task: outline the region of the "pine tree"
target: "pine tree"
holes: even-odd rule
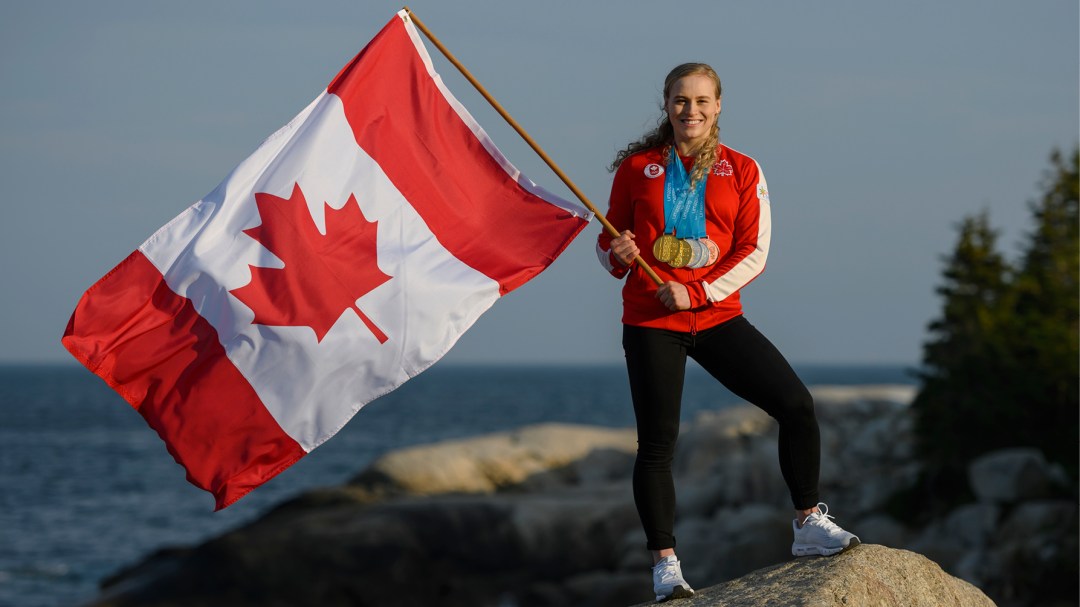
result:
[[[943,301],[942,315],[929,325],[929,337],[924,347],[920,389],[912,405],[915,414],[918,453],[926,465],[923,490],[933,495],[940,507],[964,499],[967,488],[965,469],[972,459],[990,450],[1018,446],[1039,447],[1048,458],[1062,464],[1076,479],[1080,405],[1080,325],[1080,202],[1080,147],[1067,159],[1055,151],[1042,199],[1030,205],[1034,228],[1027,238],[1018,269],[1013,269],[996,249],[997,234],[984,213],[962,220],[956,249],[946,260],[942,283],[937,290]]]
[[[1067,159],[1055,151],[1051,158],[1052,168],[1048,174],[1043,199],[1030,204],[1034,228],[1028,236],[1020,268],[1014,280],[1015,302],[1009,321],[1010,348],[1015,354],[1017,366],[1013,372],[1012,397],[1025,405],[1026,415],[1021,425],[1016,428],[1018,442],[1041,446],[1049,459],[1062,463],[1075,477],[1077,470],[1077,451],[1080,428],[1078,421],[1080,395],[1080,249],[1080,148]]]
[[[964,463],[983,449],[977,434],[982,434],[997,423],[993,410],[998,408],[1000,368],[1008,364],[1000,358],[1005,354],[1000,332],[1005,310],[1010,306],[1008,284],[1010,268],[996,247],[997,233],[991,228],[986,212],[964,219],[959,228],[959,238],[954,252],[946,260],[942,284],[936,289],[943,301],[942,315],[929,325],[930,339],[924,346],[921,388],[912,405],[915,412],[919,454],[944,477],[943,482],[950,485],[963,471]]]

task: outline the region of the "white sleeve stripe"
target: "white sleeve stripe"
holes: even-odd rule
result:
[[[614,271],[614,266],[611,261],[610,252],[602,249],[598,241],[595,248],[597,256],[600,263],[608,272]]]
[[[771,236],[771,216],[767,185],[759,165],[758,168],[759,181],[757,185],[759,204],[759,210],[758,231],[755,250],[748,255],[727,272],[712,283],[702,282],[709,302],[715,302],[721,301],[745,286],[763,271],[768,253]]]

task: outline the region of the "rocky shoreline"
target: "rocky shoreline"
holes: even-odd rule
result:
[[[624,606],[651,600],[647,554],[631,498],[629,478],[635,445],[634,430],[546,424],[475,438],[416,447],[385,454],[345,485],[313,491],[283,504],[255,522],[194,547],[163,550],[106,580],[96,606],[293,605],[466,605],[504,607],[560,605]],[[1077,574],[1077,503],[1061,470],[1047,464],[1035,448],[992,453],[971,464],[970,479],[976,500],[920,528],[910,528],[886,515],[889,497],[911,487],[920,470],[912,458],[911,386],[833,387],[813,387],[822,429],[822,494],[841,525],[859,534],[866,546],[852,551],[848,570],[820,569],[853,598],[865,587],[891,588],[889,579],[903,578],[902,600],[881,605],[940,605],[942,584],[964,593],[964,604],[1013,606],[1046,605],[1032,600],[1050,577]],[[683,429],[676,457],[679,553],[688,579],[708,597],[726,588],[758,588],[762,597],[772,592],[762,584],[789,585],[817,558],[792,561],[789,500],[776,463],[776,424],[759,409],[745,405],[702,414]],[[724,605],[757,605],[728,597]],[[776,605],[801,605],[805,602],[770,602]]]

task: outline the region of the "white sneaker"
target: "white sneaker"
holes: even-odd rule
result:
[[[828,514],[828,508],[826,504],[820,502],[817,506],[820,511],[809,515],[801,528],[793,520],[794,541],[792,545],[792,554],[797,557],[812,555],[830,556],[839,553],[846,549],[860,544],[859,538],[855,535],[846,531],[831,521],[832,516]]]
[[[693,596],[694,592],[684,579],[681,570],[681,564],[674,555],[669,555],[660,560],[652,569],[653,574],[654,590],[656,597],[656,602],[661,602],[677,598],[688,598]]]

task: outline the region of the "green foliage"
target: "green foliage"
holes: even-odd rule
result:
[[[996,250],[997,233],[991,227],[985,213],[961,221],[956,249],[947,259],[938,293],[943,297],[942,315],[931,323],[924,350],[920,390],[913,403],[919,452],[928,469],[925,488],[943,502],[954,501],[966,490],[965,473],[967,463],[976,456],[1002,447],[1029,446],[1040,448],[1049,459],[1062,464],[1076,479],[1080,402],[1080,350],[1078,344],[1080,309],[1080,204],[1078,200],[1080,148],[1067,158],[1054,152],[1042,199],[1030,205],[1034,227],[1026,239],[1024,254],[1014,268]]]

